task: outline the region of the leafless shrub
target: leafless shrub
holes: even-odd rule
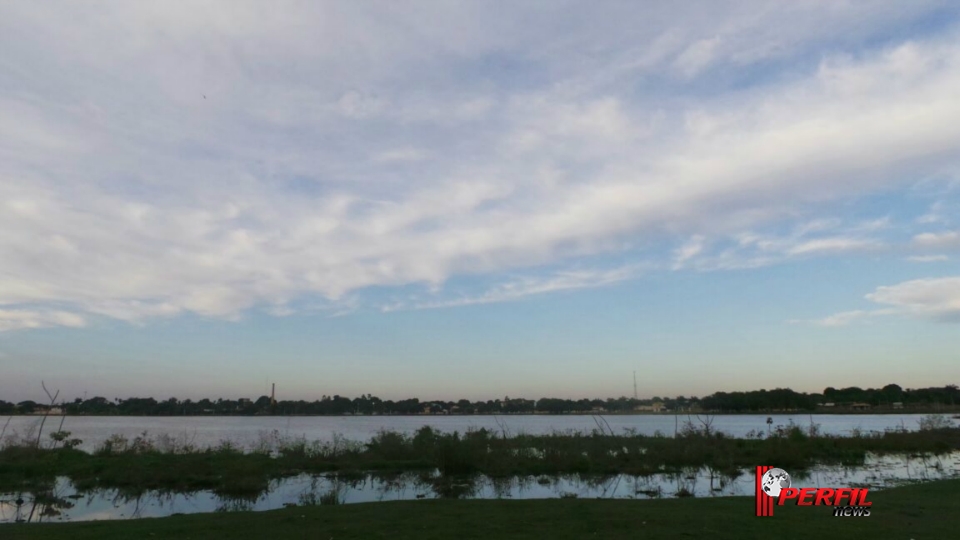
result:
[[[46,387],[44,381],[41,381],[41,385],[44,391],[50,400],[50,404],[43,416],[37,435],[35,446],[39,448],[44,425],[51,409],[55,406],[56,400],[59,395],[59,389],[52,396],[50,392]],[[61,429],[62,427],[62,421],[61,423]]]
[[[924,431],[929,430],[948,429],[954,427],[954,423],[947,416],[940,414],[928,414],[918,421],[920,430]]]

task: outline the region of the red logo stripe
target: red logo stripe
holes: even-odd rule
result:
[[[762,488],[762,478],[764,473],[774,467],[770,466],[756,466],[755,508],[756,516],[761,517],[773,516],[773,498],[765,494]]]
[[[755,496],[756,516],[762,516],[762,507],[761,490],[762,492],[761,481],[763,472],[763,466],[756,466],[755,489]]]

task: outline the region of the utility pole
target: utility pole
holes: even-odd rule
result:
[[[638,398],[637,385],[636,376],[636,372],[634,369],[633,373],[633,377],[634,395],[634,399],[637,400]]]

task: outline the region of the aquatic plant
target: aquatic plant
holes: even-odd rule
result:
[[[869,454],[937,455],[960,449],[960,428],[931,428],[913,432],[861,433],[853,437],[828,436],[800,425],[789,424],[762,438],[735,439],[706,426],[681,431],[677,437],[614,434],[599,428],[588,433],[569,431],[538,435],[519,434],[504,438],[502,433],[484,429],[448,433],[425,427],[411,434],[382,430],[364,444],[338,436],[322,442],[271,434],[268,443],[247,450],[228,441],[212,447],[198,448],[185,438],[154,437],[146,432],[131,438],[116,435],[105,440],[91,453],[79,451],[68,432],[55,432],[55,445],[38,449],[30,438],[10,441],[0,450],[0,491],[14,491],[64,475],[83,488],[108,487],[127,489],[210,490],[221,493],[243,494],[262,490],[271,480],[306,473],[336,473],[343,478],[371,471],[393,472],[422,471],[452,478],[481,473],[490,477],[537,476],[580,473],[598,475],[642,475],[705,467],[723,476],[760,463],[773,463],[797,472],[818,464],[861,465]]]

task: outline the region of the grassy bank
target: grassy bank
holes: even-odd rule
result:
[[[960,521],[960,481],[952,480],[872,492],[873,514],[865,518],[835,518],[828,507],[777,507],[772,518],[754,518],[752,497],[634,501],[618,500],[441,500],[374,503],[338,506],[301,507],[256,513],[201,514],[154,519],[66,524],[0,525],[0,537],[14,539],[69,539],[186,538],[196,539],[331,538],[339,540],[389,538],[393,540],[467,539],[678,538],[749,539],[831,537],[854,539],[936,539],[955,538]]]
[[[484,429],[466,433],[441,433],[426,427],[411,435],[385,431],[363,444],[336,438],[322,443],[276,437],[251,450],[225,444],[209,449],[140,437],[131,440],[112,438],[91,454],[71,448],[37,448],[31,445],[9,445],[0,450],[0,491],[38,491],[51,484],[58,475],[70,478],[78,489],[113,488],[131,492],[152,489],[174,491],[210,490],[222,494],[255,493],[264,490],[270,480],[305,473],[338,473],[426,471],[438,470],[445,476],[479,474],[493,476],[571,474],[616,474],[643,475],[707,467],[721,474],[737,475],[743,469],[768,462],[798,472],[817,464],[861,465],[868,453],[938,454],[960,449],[960,429],[951,428],[850,437],[824,436],[795,426],[775,436],[738,440],[710,431],[688,431],[677,437],[607,434],[599,432],[507,437]]]

